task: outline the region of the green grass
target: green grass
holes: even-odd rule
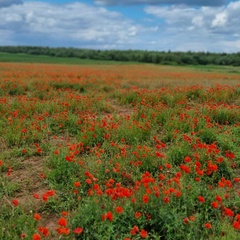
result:
[[[130,62],[110,61],[85,59],[76,58],[72,57],[57,57],[53,56],[37,55],[26,54],[10,53],[6,53],[0,52],[0,62],[10,62],[29,63],[44,63],[63,64],[98,64],[96,65],[101,64],[101,65],[106,64],[130,64],[134,62]]]
[[[49,239],[82,240],[144,239],[147,231],[149,240],[172,240],[239,239],[240,229],[240,202],[239,198],[240,184],[239,168],[240,164],[240,90],[238,75],[208,73],[186,67],[151,65],[99,65],[77,66],[49,64],[9,64],[0,63],[0,197],[1,207],[0,216],[0,240],[28,239]],[[40,215],[42,219],[36,219],[36,214]]]
[[[190,65],[187,67],[202,71],[207,72],[214,72],[236,74],[240,74],[240,67],[234,66],[229,66],[213,65]]]
[[[150,65],[146,63],[122,61],[100,60],[86,59],[82,59],[74,57],[60,57],[41,55],[35,55],[19,53],[8,53],[0,52],[0,62],[7,62],[30,63],[41,63],[64,64],[73,64],[88,65],[92,64],[101,65],[108,65],[141,64],[145,64]],[[175,66],[172,66],[172,67],[181,69],[185,69],[189,71],[190,69],[194,70],[206,72],[225,73],[240,74],[240,67],[229,66],[207,65],[179,65]]]

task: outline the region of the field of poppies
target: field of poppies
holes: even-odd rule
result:
[[[0,240],[31,239],[35,240],[46,239],[132,240],[143,239],[181,240],[240,239],[240,74],[231,72],[177,67],[146,65],[87,65],[83,66],[47,64],[0,63]]]

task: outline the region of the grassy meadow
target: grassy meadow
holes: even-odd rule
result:
[[[96,63],[77,65],[77,60],[70,65],[52,64],[44,57],[44,63],[0,63],[0,240],[36,239],[43,239],[128,240],[148,239],[153,240],[236,240],[240,238],[240,72],[238,67],[180,67],[143,64],[100,64]],[[0,53],[0,60],[7,59]]]
[[[10,53],[0,52],[0,62],[10,62],[21,63],[40,63],[61,64],[70,64],[68,65],[77,64],[85,65],[94,64],[101,65],[124,64],[128,64],[130,63],[119,61],[108,61],[88,59],[84,59],[73,57],[61,57],[42,55],[37,55],[22,53]]]

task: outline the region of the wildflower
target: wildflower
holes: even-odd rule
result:
[[[218,202],[215,202],[215,201],[211,203],[212,207],[216,209],[217,207],[218,209]]]
[[[135,235],[138,231],[139,233],[139,229],[136,225],[134,226],[133,227],[130,232],[131,235]]]
[[[55,195],[55,191],[53,190],[48,190],[46,193],[49,197]]]
[[[170,165],[172,164],[166,163],[165,165],[167,169],[171,169],[172,166]]]
[[[142,214],[140,212],[136,212],[135,214],[135,218],[137,218],[141,217]]]
[[[191,162],[191,158],[188,156],[187,155],[184,159],[184,162],[189,163],[187,162]]]
[[[183,219],[183,223],[188,224],[189,222],[189,221],[188,217],[186,217]]]
[[[11,167],[9,167],[8,170],[7,175],[10,176],[12,172],[13,171]]]
[[[70,229],[68,228],[58,228],[57,230],[59,235],[63,235],[61,234],[68,235],[70,233]]]
[[[180,197],[182,194],[180,191],[176,191],[175,194],[176,197]]]
[[[38,227],[38,231],[40,232],[46,237],[50,235],[49,231],[47,227]]]
[[[61,217],[58,221],[58,224],[61,226],[66,227],[67,225],[67,220],[65,218]]]
[[[72,160],[73,159],[69,156],[67,156],[65,157],[66,161],[71,162]]]
[[[83,232],[83,228],[76,228],[72,231],[76,234],[81,234]]]
[[[40,195],[36,193],[34,193],[33,196],[35,199],[40,199]]]
[[[59,153],[59,150],[55,150],[54,153],[56,155],[60,154]]]
[[[46,177],[44,173],[41,173],[40,176],[40,178],[45,179],[43,178],[47,178]]]
[[[61,212],[62,216],[68,216],[70,214],[66,211],[63,211]]]
[[[43,194],[42,198],[43,200],[43,201],[47,202],[48,200],[48,195],[47,194]]]
[[[42,153],[42,149],[41,148],[37,148],[37,153],[40,154]]]
[[[14,206],[18,206],[19,203],[17,199],[13,199],[12,202],[12,203]]]
[[[224,209],[225,213],[226,216],[230,216],[230,217],[234,216],[234,212],[230,209],[228,208],[226,208]]]
[[[123,208],[121,206],[117,206],[116,208],[116,212],[119,214],[121,214],[123,212]]]
[[[35,214],[34,215],[34,219],[36,220],[40,220],[41,218],[41,216],[37,213]]]
[[[42,229],[42,234],[46,237],[50,235],[48,228],[44,227]]]
[[[20,235],[21,239],[27,238],[25,237],[28,236],[24,233],[23,233]]]
[[[205,201],[204,197],[200,196],[198,196],[198,201],[204,203]]]
[[[78,188],[79,186],[80,188],[81,183],[79,182],[74,182],[74,186]]]
[[[93,183],[92,182],[92,180],[88,178],[87,180],[86,178],[86,183],[89,184]]]
[[[148,203],[149,199],[149,196],[145,194],[143,197],[143,201],[145,204]]]
[[[204,226],[208,229],[209,229],[213,226],[208,222],[209,223],[205,223]]]
[[[106,215],[106,219],[108,219],[110,221],[114,220],[113,219],[113,217],[112,212],[107,212]]]
[[[240,214],[237,214],[235,217],[238,222],[240,223]]]
[[[168,203],[170,200],[168,196],[167,196],[163,198],[163,201],[166,203]]]
[[[159,152],[156,152],[156,157],[166,158],[164,157],[166,157],[163,153]]]
[[[195,216],[192,216],[192,215],[188,218],[192,221],[195,221],[196,220]]]
[[[148,236],[148,234],[146,230],[142,229],[140,233],[141,238],[147,238]]]
[[[222,202],[222,198],[218,195],[214,198],[219,202]]]
[[[33,234],[33,235],[32,239],[35,240],[41,240],[41,236],[37,233]]]

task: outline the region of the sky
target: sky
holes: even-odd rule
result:
[[[69,47],[99,49],[134,49],[164,51],[184,51],[225,52],[229,53],[236,52],[240,52],[240,0],[128,0],[11,0],[0,0],[0,45],[22,45],[60,47]]]

